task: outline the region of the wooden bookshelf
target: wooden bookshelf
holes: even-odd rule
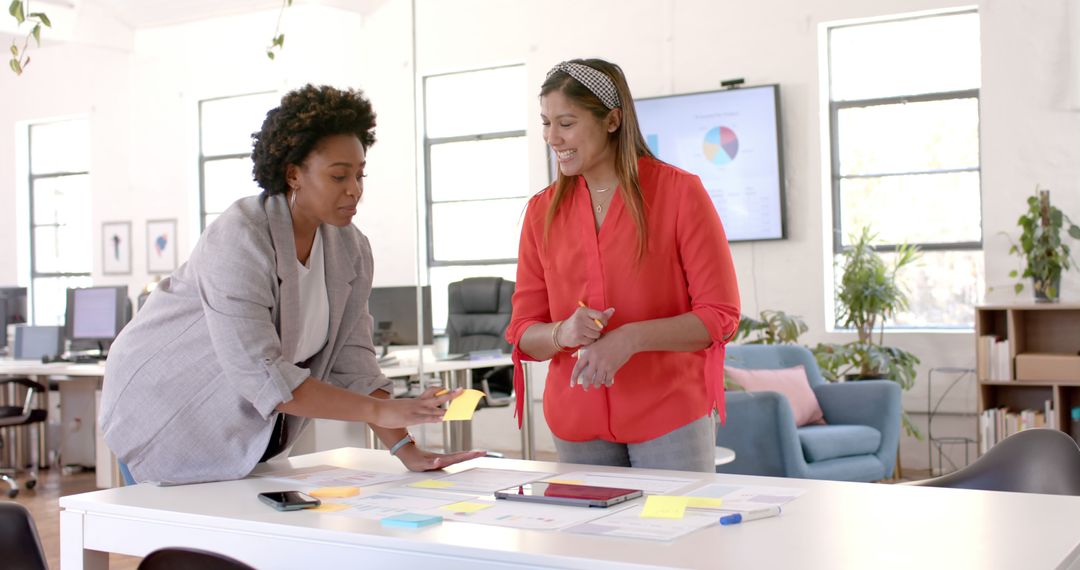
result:
[[[1080,303],[1029,303],[982,305],[976,307],[976,359],[978,363],[979,411],[1003,407],[1015,412],[1025,409],[1043,410],[1046,400],[1053,402],[1053,421],[1056,428],[1069,434],[1071,423],[1070,408],[1080,405]],[[986,342],[981,339],[989,335],[1008,341],[1006,379],[990,377]],[[979,439],[984,437],[979,429]]]

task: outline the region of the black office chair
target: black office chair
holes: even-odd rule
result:
[[[474,351],[497,349],[505,353],[511,352],[511,346],[503,337],[511,316],[511,300],[514,290],[515,282],[496,277],[476,277],[449,284],[449,313],[447,325],[448,345],[449,353],[466,353]],[[512,367],[506,366],[473,370],[474,378],[479,378],[478,386],[486,395],[486,404],[490,406],[508,406],[512,399]]]
[[[254,568],[242,562],[220,554],[201,550],[177,547],[170,547],[153,551],[140,562],[137,570],[254,570]]]
[[[970,465],[952,473],[927,480],[911,482],[909,485],[1080,496],[1080,447],[1069,435],[1054,429],[1039,428],[1021,431],[1001,441]]]
[[[47,410],[40,408],[38,395],[45,391],[46,387],[39,383],[25,378],[0,379],[0,388],[9,389],[15,384],[27,389],[21,406],[11,405],[0,405],[0,428],[13,428],[5,431],[6,439],[0,436],[0,448],[7,446],[10,467],[0,469],[0,479],[9,485],[8,497],[14,498],[18,495],[19,489],[16,479],[21,470],[19,464],[21,460],[10,436],[15,436],[15,429],[27,430],[22,439],[28,445],[32,445],[35,440],[29,437],[28,428],[31,424],[39,424],[38,429],[44,429],[44,423],[47,418]],[[33,461],[29,466],[30,477],[25,484],[26,489],[33,489],[37,482],[37,462]]]
[[[2,562],[0,566],[13,570],[47,570],[47,561],[33,520],[28,510],[23,506],[17,503],[9,501],[0,501],[0,558]]]

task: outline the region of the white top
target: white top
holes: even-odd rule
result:
[[[327,341],[329,325],[329,303],[327,294],[321,231],[317,228],[307,265],[298,262],[300,310],[301,327],[295,355],[296,362],[304,362],[320,351]]]

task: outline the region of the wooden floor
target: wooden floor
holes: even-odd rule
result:
[[[37,486],[31,491],[22,487],[26,477],[20,477],[19,481],[21,490],[15,500],[29,509],[34,519],[48,561],[49,569],[60,570],[60,543],[58,499],[63,496],[96,490],[94,472],[63,475],[60,469],[54,468],[41,471]],[[133,570],[137,568],[140,558],[118,555],[112,554],[110,558],[110,569]]]

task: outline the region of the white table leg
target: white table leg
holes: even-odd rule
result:
[[[60,512],[61,566],[64,570],[107,570],[109,566],[109,555],[105,552],[84,549],[84,513],[70,510],[64,510]]]

